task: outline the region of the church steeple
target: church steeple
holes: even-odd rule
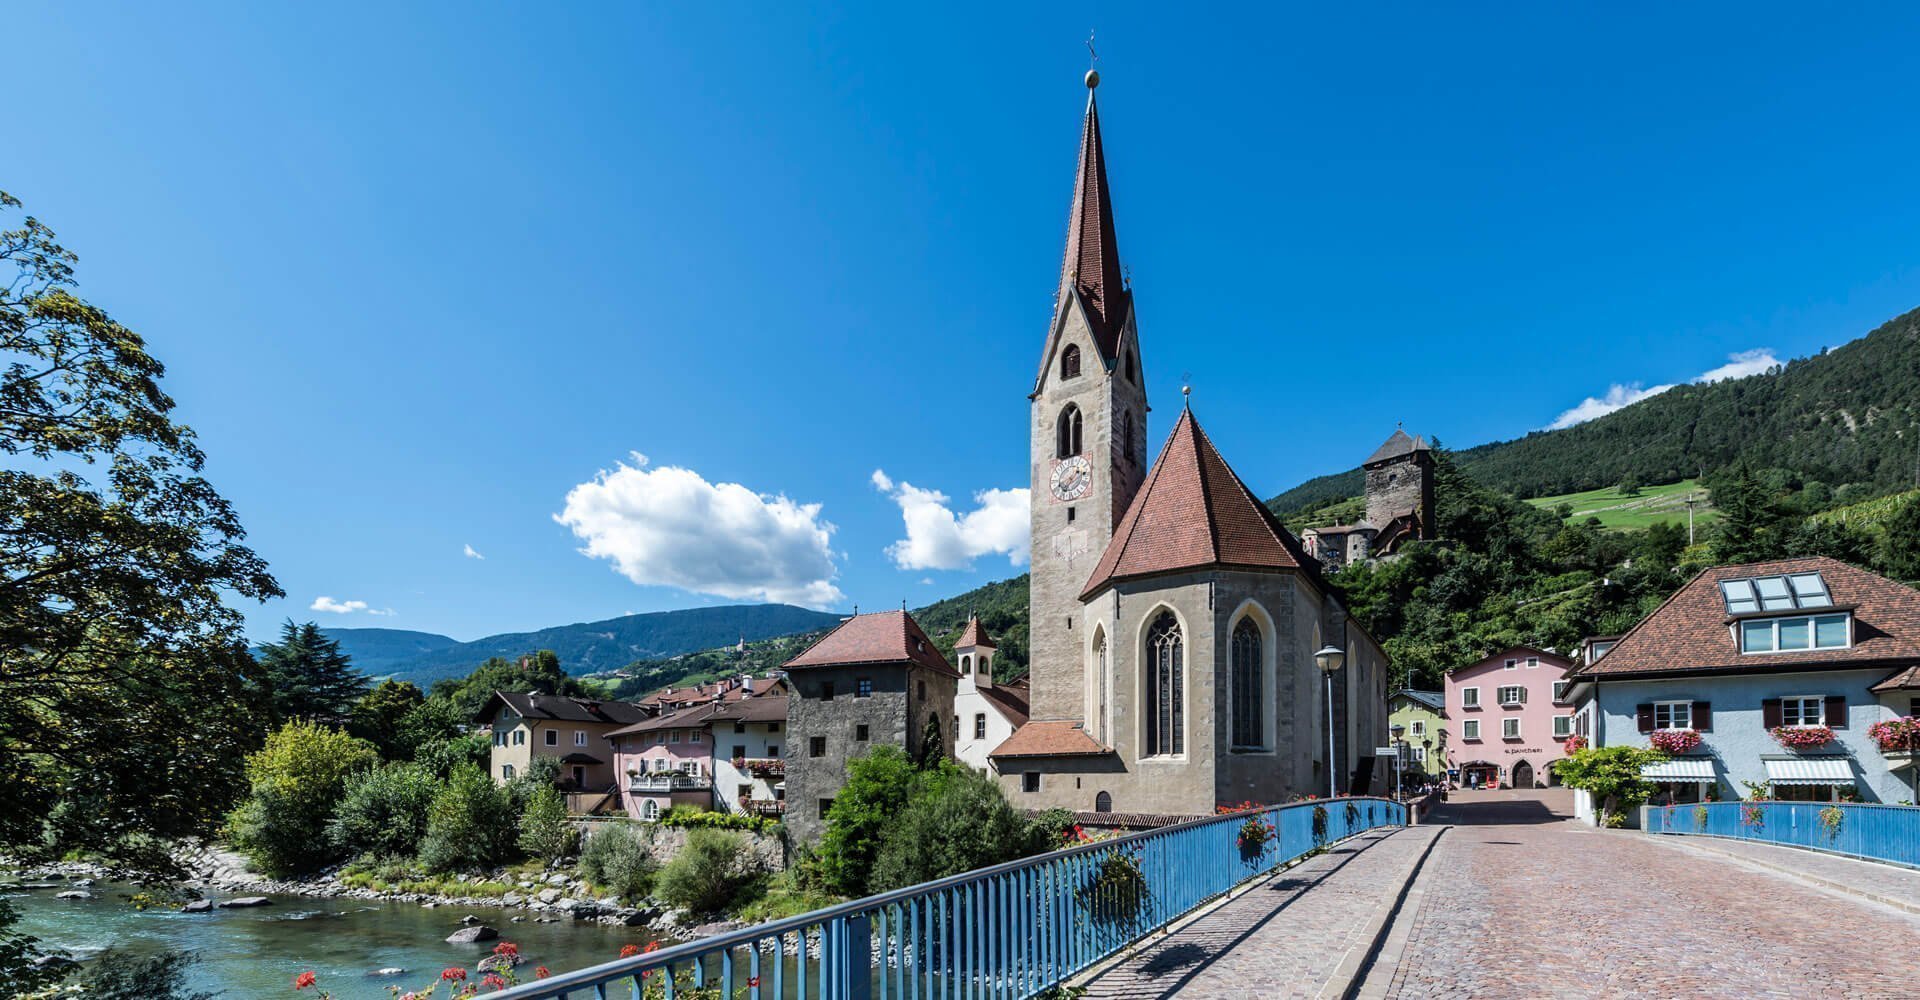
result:
[[[1087,314],[1091,332],[1104,360],[1111,363],[1117,354],[1120,331],[1126,322],[1130,300],[1121,269],[1095,91],[1100,79],[1097,72],[1089,70],[1086,80],[1089,92],[1082,133],[1074,193],[1069,216],[1057,309],[1070,308],[1070,294],[1078,297]]]

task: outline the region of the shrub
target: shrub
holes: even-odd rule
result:
[[[490,764],[490,742],[485,732],[425,741],[414,748],[414,760],[431,770],[439,778],[445,779],[459,766],[468,765],[480,768],[484,772]]]
[[[818,845],[818,870],[828,890],[849,897],[867,895],[868,880],[887,829],[911,797],[919,774],[906,752],[892,746],[878,746],[866,754],[848,762],[846,783],[837,795],[827,818],[827,828]]]
[[[341,856],[324,831],[343,795],[348,778],[371,767],[378,758],[372,745],[341,732],[313,723],[295,720],[269,736],[264,747],[247,758],[246,771],[250,787],[249,797],[228,817],[228,837],[260,870],[277,877],[308,873]]]
[[[760,877],[762,872],[743,838],[737,834],[705,829],[696,829],[689,832],[687,843],[661,871],[657,881],[657,894],[670,904],[697,915],[718,913]]]
[[[1625,812],[1647,801],[1656,787],[1642,776],[1644,766],[1668,759],[1660,750],[1621,746],[1586,749],[1570,755],[1556,765],[1555,772],[1566,786],[1587,791],[1594,799],[1603,826],[1616,827],[1623,825]]]
[[[441,784],[427,767],[415,764],[391,764],[352,776],[347,780],[342,798],[326,828],[328,839],[342,855],[363,854],[409,858],[418,851],[426,833],[429,808]]]
[[[774,818],[740,813],[724,813],[687,806],[675,806],[659,818],[658,823],[663,826],[690,829],[702,828],[732,830],[743,830],[759,833],[771,833],[780,825]]]
[[[649,836],[643,827],[623,821],[602,826],[588,838],[581,852],[579,871],[588,881],[625,899],[637,899],[645,896],[651,891],[658,867],[649,849]]]
[[[559,791],[550,786],[536,788],[530,795],[521,812],[518,831],[518,846],[529,854],[547,860],[553,860],[573,853],[579,843],[579,833],[569,819],[564,798]]]
[[[432,873],[491,866],[511,857],[517,829],[516,817],[507,791],[495,785],[483,771],[469,764],[456,767],[429,807],[427,831],[420,849],[420,862]]]
[[[865,891],[882,892],[997,864],[1054,848],[1060,824],[1029,820],[1009,804],[999,786],[987,775],[943,761],[938,767],[921,775],[919,788],[886,829]]]

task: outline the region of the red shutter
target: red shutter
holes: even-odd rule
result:
[[[1654,729],[1654,706],[1650,703],[1637,704],[1636,710],[1638,729],[1639,733],[1651,733]]]
[[[1762,701],[1763,719],[1763,728],[1770,730],[1782,726],[1782,705],[1780,699],[1766,699]]]
[[[1847,699],[1843,696],[1826,696],[1823,715],[1825,724],[1831,729],[1842,729],[1847,728],[1848,716],[1848,708]]]
[[[1694,701],[1691,708],[1693,727],[1696,731],[1704,732],[1711,731],[1712,726],[1711,705],[1706,701]]]

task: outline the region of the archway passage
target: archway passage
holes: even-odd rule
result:
[[[1528,761],[1522,760],[1513,765],[1512,772],[1511,785],[1515,788],[1522,789],[1534,787],[1534,774],[1532,765]]]

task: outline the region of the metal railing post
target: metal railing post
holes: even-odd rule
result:
[[[837,942],[839,974],[845,987],[847,1000],[871,1000],[871,926],[869,913],[861,912],[847,917],[841,928],[841,940]]]

